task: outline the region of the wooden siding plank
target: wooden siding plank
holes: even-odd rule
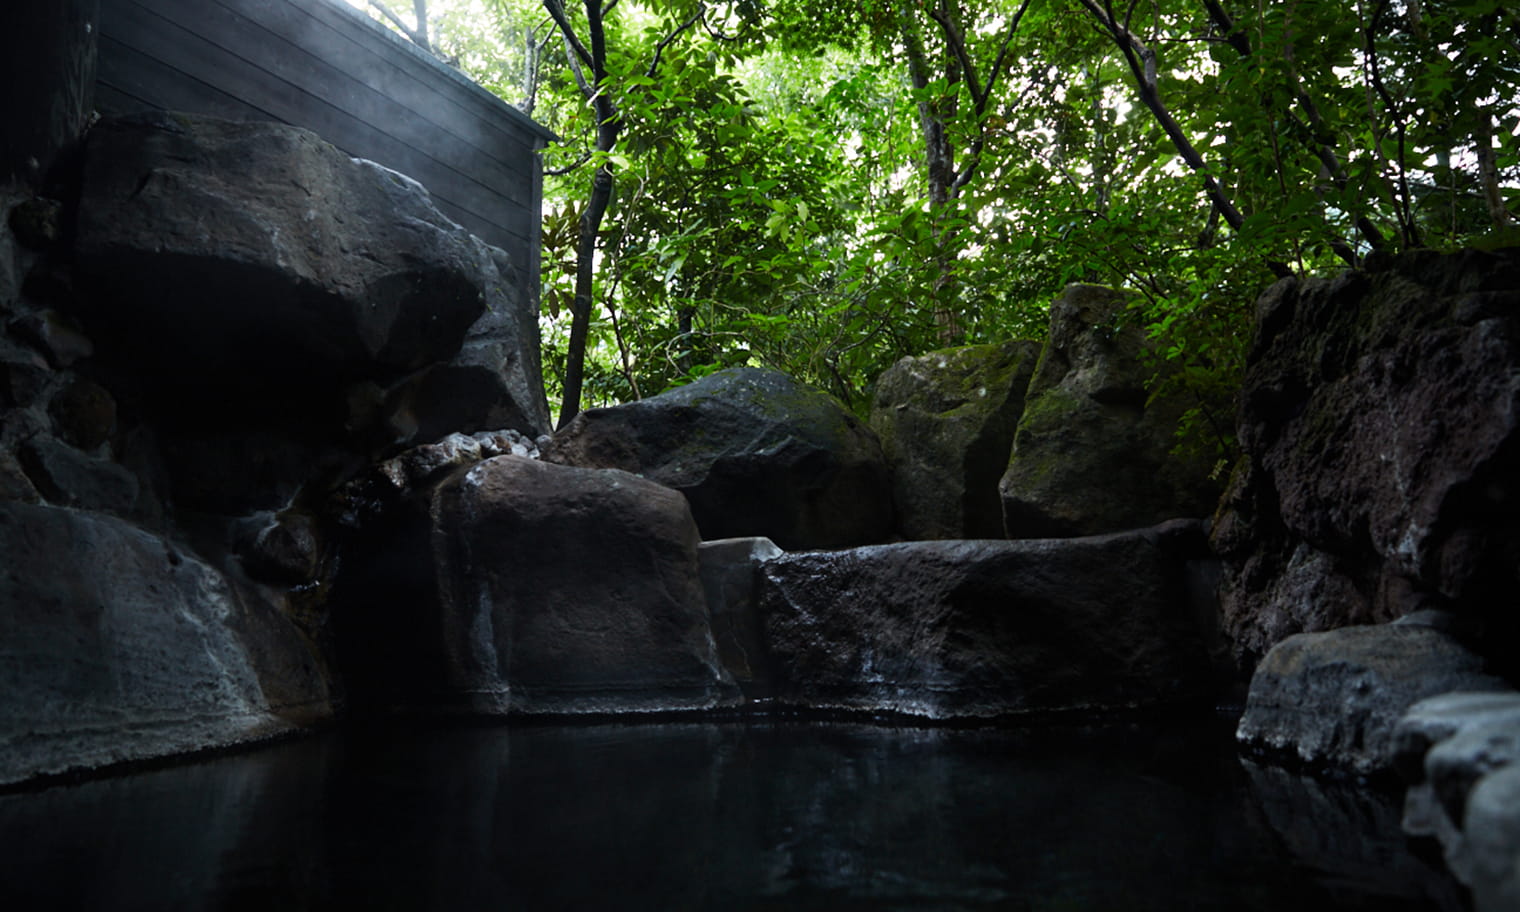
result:
[[[97,74],[97,109],[106,113],[127,113],[150,109],[191,110],[231,119],[276,119],[268,113],[153,58],[103,33],[100,38]]]
[[[503,193],[451,168],[438,166],[432,157],[396,140],[354,116],[240,58],[206,42],[172,22],[134,4],[128,5],[142,12],[141,16],[114,19],[114,36],[150,58],[175,61],[172,67],[196,82],[229,85],[240,96],[261,98],[263,110],[275,119],[298,122],[331,140],[335,136],[345,139],[348,153],[373,159],[419,179],[441,200],[479,221],[507,230],[501,223],[510,211],[521,211],[526,207]],[[525,195],[530,178],[521,174],[505,176],[503,182],[518,185],[520,195]],[[510,204],[492,206],[499,212],[481,212],[481,202],[490,205],[492,198],[510,200]]]
[[[483,216],[479,206],[466,202],[477,194],[508,197],[517,206],[529,205],[532,189],[523,186],[524,168],[503,164],[502,156],[519,158],[531,153],[520,144],[499,154],[480,147],[469,135],[471,124],[445,124],[419,117],[410,109],[400,109],[394,100],[293,43],[287,35],[274,35],[263,29],[266,13],[296,9],[288,2],[263,3],[249,9],[259,14],[259,21],[208,0],[153,0],[151,9],[141,3],[126,2],[122,9],[139,11],[140,15],[124,18],[122,23],[143,26],[128,39],[147,46],[169,26],[194,34],[218,53],[243,64],[226,70],[216,68],[206,52],[187,56],[181,69],[214,85],[224,80],[233,94],[264,98],[263,107],[282,120],[299,123],[307,110],[320,117],[320,107],[333,108],[366,125],[348,132],[345,121],[326,118],[326,138],[354,153],[403,170],[430,186],[428,167],[415,156],[406,156],[404,169],[357,145],[373,133],[382,133],[481,187],[481,191],[448,194],[456,203]],[[252,73],[246,67],[261,69],[290,88],[285,89]],[[177,46],[159,43],[158,57],[171,59]],[[435,107],[447,111],[440,99],[434,97]]]
[[[365,11],[358,10],[343,0],[316,0],[304,8],[309,15],[329,23],[340,33],[366,45],[386,45],[381,56],[402,68],[412,77],[428,83],[453,102],[483,110],[488,123],[512,131],[519,131],[530,137],[535,148],[558,139],[553,133],[475,82],[455,68],[451,67],[375,20]]]

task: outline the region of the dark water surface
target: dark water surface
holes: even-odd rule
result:
[[[1462,908],[1458,889],[1434,866],[1413,856],[1397,832],[1397,800],[1239,762],[1223,724],[1116,725],[1022,730],[878,727],[861,723],[738,723],[417,728],[346,731],[220,759],[0,798],[0,909],[875,910],[1414,910]]]

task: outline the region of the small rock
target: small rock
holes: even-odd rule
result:
[[[61,442],[48,438],[34,438],[21,446],[18,455],[28,477],[48,502],[58,506],[69,506],[126,516],[133,514],[139,498],[139,483],[131,472],[116,462],[91,456]]]
[[[17,240],[28,247],[38,250],[46,250],[58,242],[61,232],[62,204],[58,201],[40,197],[32,197],[18,203],[10,209],[9,225]]]
[[[18,318],[11,322],[8,327],[11,333],[30,344],[47,357],[50,364],[57,369],[67,368],[79,361],[92,357],[95,352],[94,344],[74,323],[71,319],[55,311],[48,310]]]
[[[48,405],[48,411],[56,431],[63,440],[82,450],[95,450],[110,439],[116,430],[117,412],[115,399],[101,386],[87,379],[76,378],[54,394]]]

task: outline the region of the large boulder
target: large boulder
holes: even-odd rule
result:
[[[631,712],[707,708],[738,702],[738,690],[718,659],[699,573],[697,531],[685,501],[677,492],[624,472],[553,465],[521,456],[503,455],[455,468],[417,491],[419,509],[400,512],[390,531],[371,523],[368,557],[356,555],[337,612],[339,647],[356,702],[363,709],[422,709],[486,714]]]
[[[1129,708],[1205,699],[1212,685],[1208,607],[1190,598],[1189,564],[1206,557],[1206,544],[1198,522],[1179,521],[1154,528],[1086,538],[1013,541],[910,542],[833,552],[791,553],[764,562],[761,607],[775,700],[791,706],[898,712],[935,718],[986,717],[1027,712]]]
[[[1291,633],[1386,621],[1426,607],[1446,607],[1487,630],[1475,642],[1513,675],[1520,619],[1512,600],[1520,578],[1520,377],[1520,248],[1501,251],[1410,254],[1331,279],[1283,279],[1260,298],[1239,415],[1239,437],[1244,454],[1217,517],[1212,540],[1227,564],[1221,603],[1227,629],[1246,666]]]
[[[1144,357],[1149,343],[1143,327],[1127,317],[1128,298],[1123,292],[1098,286],[1072,285],[1051,305],[1049,335],[1028,388],[1011,455],[999,486],[1005,532],[1012,538],[1095,534],[1152,525],[1171,518],[1208,516],[1214,511],[1220,493],[1205,457],[1175,455],[1179,422],[1188,403],[1153,395],[1157,368]]]
[[[1483,660],[1451,635],[1421,617],[1394,624],[1346,627],[1327,632],[1296,634],[1277,644],[1257,666],[1236,736],[1248,746],[1310,764],[1332,766],[1367,775],[1392,773],[1399,750],[1394,728],[1409,709],[1421,699],[1453,691],[1507,691],[1505,682],[1486,673]]]
[[[438,213],[420,184],[368,162],[354,160],[308,131],[273,123],[224,121],[161,111],[103,120],[88,135],[74,250],[77,266],[104,292],[96,317],[125,334],[138,355],[182,376],[188,364],[213,371],[219,379],[265,384],[329,371],[344,376],[394,375],[451,357],[485,306],[471,235]]]
[[[911,540],[1005,537],[998,483],[1008,463],[1027,388],[1041,349],[1038,342],[1013,341],[951,349],[901,359],[878,379],[869,425],[878,435],[891,470],[898,531]]]
[[[503,255],[440,214],[419,183],[369,162],[350,158],[308,131],[283,125],[152,112],[102,120],[87,136],[70,250],[78,284],[67,309],[95,342],[101,375],[129,412],[154,426],[179,508],[223,515],[284,506],[312,479],[343,479],[373,459],[453,433],[508,428],[534,435],[547,431],[547,412],[539,374],[536,317],[520,271]]]
[[[109,516],[47,506],[0,502],[0,552],[6,555],[6,569],[0,572],[0,620],[6,632],[0,662],[0,786],[37,777],[235,744],[279,735],[332,717],[323,671],[309,643],[287,619],[260,603],[243,599],[221,573],[165,540]]]
[[[704,540],[763,535],[785,549],[836,548],[886,540],[892,533],[891,488],[878,438],[833,398],[770,370],[736,367],[642,401],[585,411],[557,433],[543,455],[549,460],[574,466],[623,469],[676,489],[686,495]]]

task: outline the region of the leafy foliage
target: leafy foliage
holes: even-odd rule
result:
[[[1520,15],[1504,0],[1361,0],[1345,5],[1296,0],[1166,0],[1118,5],[1108,0],[935,0],[784,0],[703,5],[685,0],[604,3],[608,73],[594,90],[614,101],[621,120],[615,147],[596,151],[597,120],[539,3],[516,0],[434,0],[433,41],[510,102],[532,99],[534,115],[566,139],[547,154],[543,303],[549,377],[563,377],[578,228],[598,168],[616,172],[616,188],[596,237],[597,288],[587,342],[585,401],[595,405],[644,396],[733,363],[775,365],[864,409],[875,377],[896,359],[960,339],[975,342],[1042,335],[1049,301],[1069,282],[1096,282],[1142,291],[1133,315],[1157,338],[1159,388],[1198,402],[1185,429],[1193,443],[1228,450],[1229,394],[1245,354],[1253,299],[1276,275],[1324,273],[1405,248],[1517,243],[1520,173]]]

